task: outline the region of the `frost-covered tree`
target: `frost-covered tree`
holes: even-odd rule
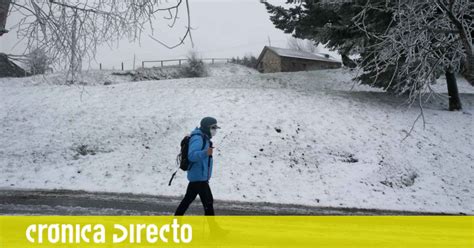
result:
[[[8,0],[0,0],[0,36],[1,36],[9,31],[5,29],[6,24],[6,20],[8,15],[9,5],[10,7],[10,1]]]
[[[364,72],[357,79],[363,83],[372,85],[393,92],[408,95],[411,102],[420,98],[419,96],[430,91],[430,85],[442,74],[446,74],[450,104],[450,110],[460,110],[461,104],[457,89],[455,73],[462,73],[469,82],[474,85],[473,78],[474,63],[472,47],[473,25],[472,17],[473,3],[468,0],[381,0],[325,1],[321,0],[307,1],[299,1],[287,0],[290,7],[286,8],[265,3],[271,19],[276,27],[299,38],[311,39],[341,53],[344,65],[349,63],[348,55],[355,54],[359,55],[358,64]]]
[[[447,82],[450,110],[458,110],[462,108],[458,92],[455,74],[462,73],[470,84],[474,85],[473,74],[474,64],[472,42],[473,29],[472,12],[474,5],[468,0],[395,0],[386,5],[369,0],[361,12],[353,18],[354,22],[369,38],[375,42],[364,48],[361,52],[363,59],[361,63],[364,73],[360,78],[364,81],[370,81],[401,94],[407,93],[412,102],[416,99],[421,100],[421,95],[431,91],[430,86],[441,74],[445,74]],[[372,32],[369,28],[372,22],[365,16],[367,12],[382,8],[386,9],[393,14],[391,24],[385,33]],[[389,75],[391,80],[380,80],[379,75]]]
[[[313,41],[309,40],[302,40],[294,37],[290,37],[287,42],[287,44],[288,48],[299,51],[303,51],[307,52],[314,53],[318,52],[318,48]]]
[[[98,46],[104,44],[112,45],[121,39],[127,38],[131,41],[139,40],[144,30],[149,27],[151,31],[150,36],[162,44],[171,48],[183,43],[185,39],[191,35],[189,7],[188,0],[163,1],[159,0],[127,0],[121,1],[111,0],[0,0],[0,34],[6,33],[5,24],[7,17],[14,13],[21,17],[20,21],[15,25],[19,39],[26,42],[27,47],[36,47],[42,50],[58,64],[66,65],[70,72],[74,72],[80,70],[83,58],[94,58]],[[164,13],[164,19],[169,22],[170,28],[174,26],[178,17],[178,12],[183,3],[186,10],[187,25],[179,44],[168,45],[153,37],[153,20],[160,17],[160,13]]]

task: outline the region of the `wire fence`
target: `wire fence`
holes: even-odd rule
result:
[[[146,68],[147,66],[154,65],[158,65],[159,67],[172,66],[177,66],[179,67],[188,62],[188,59],[168,59],[164,60],[146,60],[141,62],[141,68]],[[208,63],[213,64],[218,62],[222,62],[229,63],[231,60],[231,58],[202,58],[201,60]],[[125,70],[124,62],[121,62],[120,67],[121,71]],[[103,71],[103,64],[99,62],[99,69]],[[135,63],[133,63],[133,65],[132,69],[135,70]]]
[[[147,64],[153,63],[157,64],[156,63],[160,64],[160,67],[164,67],[166,63],[166,65],[176,65],[181,66],[183,63],[188,61],[188,59],[170,59],[166,60],[156,60],[142,61],[142,68],[145,68],[146,63]],[[208,61],[212,64],[216,63],[214,62],[224,61],[227,63],[231,61],[231,59],[229,58],[203,58],[202,61]]]

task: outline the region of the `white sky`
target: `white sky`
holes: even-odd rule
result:
[[[289,35],[275,28],[271,22],[264,6],[257,0],[241,0],[237,1],[225,0],[190,0],[191,16],[193,31],[194,48],[203,58],[216,57],[222,58],[252,54],[258,56],[264,45],[268,45],[270,40],[272,46],[286,47]],[[100,48],[96,57],[97,62],[91,62],[91,68],[98,68],[98,62],[102,63],[104,69],[119,68],[122,60],[125,64],[126,69],[132,67],[134,55],[136,56],[136,65],[140,64],[142,60],[152,60],[185,58],[187,53],[192,49],[190,41],[186,39],[186,44],[177,48],[170,50],[150,38],[145,33],[140,43],[131,43],[125,40],[112,48],[105,46]],[[173,29],[169,29],[163,19],[159,19],[154,23],[157,29],[154,36],[169,44],[175,44],[184,33],[185,29],[185,8],[180,8],[180,23],[177,23]],[[23,52],[24,44],[17,45],[13,51],[12,49],[17,42],[15,31],[11,31],[0,39],[0,51],[17,54]],[[7,28],[15,24],[15,17],[7,19]],[[273,0],[270,2],[283,4],[285,0]]]

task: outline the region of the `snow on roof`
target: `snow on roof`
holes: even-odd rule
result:
[[[274,52],[278,55],[282,57],[288,57],[305,59],[332,62],[341,62],[334,59],[336,58],[330,57],[328,58],[321,54],[320,55],[308,52],[288,49],[275,47],[274,47],[267,46],[265,47]]]

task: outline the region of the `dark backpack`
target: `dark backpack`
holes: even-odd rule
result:
[[[179,168],[184,171],[188,171],[191,168],[190,165],[191,164],[188,159],[189,144],[192,136],[197,135],[201,136],[203,140],[203,144],[201,150],[203,150],[205,146],[206,142],[203,135],[199,134],[194,134],[189,136],[185,136],[182,140],[180,145],[181,149],[179,154],[177,156],[177,164],[179,164]]]
[[[188,158],[189,144],[192,136],[197,135],[201,136],[203,141],[203,144],[201,150],[203,150],[206,144],[206,140],[202,134],[196,133],[197,134],[188,135],[183,138],[180,144],[181,150],[180,148],[180,153],[178,154],[176,158],[176,162],[179,166],[180,170],[187,171],[191,169],[191,164]],[[169,182],[169,186],[170,186],[178,170],[176,170],[172,175],[172,176]]]

